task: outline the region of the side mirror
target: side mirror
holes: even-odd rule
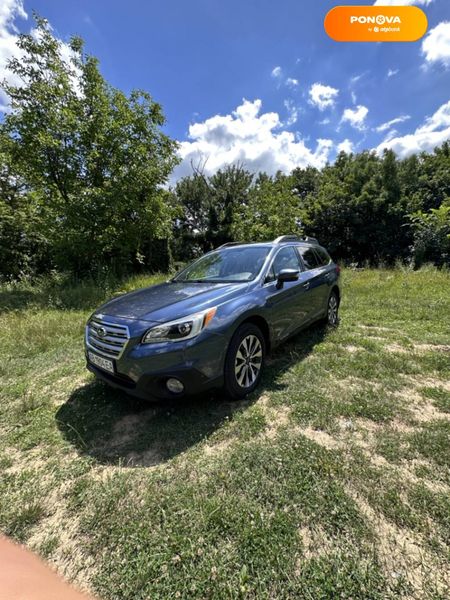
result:
[[[297,281],[299,277],[299,271],[295,269],[283,269],[278,273],[276,287],[278,289],[282,288],[284,283],[287,282]]]

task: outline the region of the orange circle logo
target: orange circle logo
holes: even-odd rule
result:
[[[333,40],[343,42],[410,42],[419,40],[427,31],[428,21],[424,11],[414,6],[336,6],[327,13],[324,23],[325,31]]]

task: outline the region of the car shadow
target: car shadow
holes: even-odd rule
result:
[[[219,391],[190,398],[171,401],[148,402],[134,398],[99,381],[95,380],[75,390],[67,401],[57,410],[56,421],[62,434],[81,454],[90,456],[101,464],[110,464],[132,467],[157,465],[174,457],[208,437],[217,430],[237,412],[245,410],[260,398],[263,393],[283,389],[282,374],[293,365],[306,358],[326,334],[326,327],[315,325],[303,331],[274,351],[268,360],[262,382],[256,391],[241,401],[230,401]]]

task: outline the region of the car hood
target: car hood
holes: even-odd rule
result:
[[[94,314],[99,315],[154,322],[163,322],[183,317],[221,303],[245,292],[249,284],[245,282],[241,283],[213,283],[209,282],[201,283],[167,282],[119,296],[102,305]]]

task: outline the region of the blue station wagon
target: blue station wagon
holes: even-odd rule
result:
[[[286,235],[265,243],[228,243],[206,254],[188,266],[167,282],[132,292],[110,300],[94,312],[87,323],[85,335],[85,349],[88,369],[106,383],[141,398],[166,399],[195,394],[214,388],[224,388],[229,397],[238,399],[253,391],[260,381],[266,356],[270,350],[314,321],[325,320],[333,327],[338,323],[338,311],[341,298],[340,269],[315,239]]]

